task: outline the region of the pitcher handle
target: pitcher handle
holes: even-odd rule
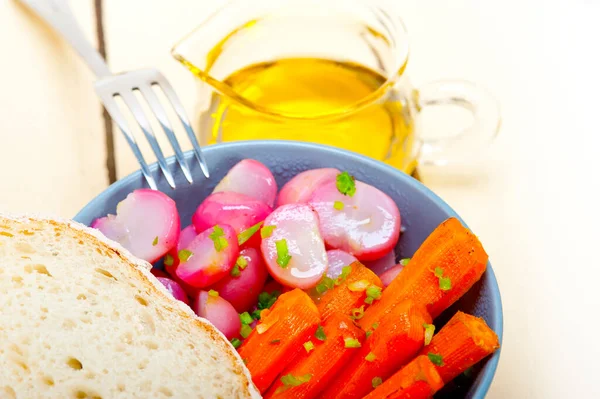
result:
[[[438,139],[419,138],[421,145],[419,160],[419,164],[441,166],[464,163],[481,157],[497,136],[501,123],[500,110],[497,101],[487,90],[468,81],[456,80],[443,80],[429,83],[418,89],[415,93],[417,108],[419,112],[428,107],[437,106],[459,106],[467,110],[472,114],[473,122],[470,126],[449,137]]]

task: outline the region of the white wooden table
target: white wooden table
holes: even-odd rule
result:
[[[468,182],[445,179],[428,170],[423,172],[424,181],[460,213],[485,243],[499,280],[504,305],[505,331],[500,365],[489,398],[600,398],[600,387],[596,376],[600,361],[600,345],[596,335],[600,285],[600,222],[598,198],[600,191],[600,157],[598,51],[600,3],[592,0],[503,1],[497,0],[406,0],[394,2],[412,35],[412,55],[408,71],[416,85],[438,78],[463,78],[482,83],[497,95],[503,110],[503,129],[479,178]],[[2,87],[0,94],[0,211],[42,212],[71,217],[90,199],[107,186],[105,131],[101,108],[92,89],[92,74],[63,41],[13,0],[0,0],[0,43]],[[171,80],[191,115],[195,102],[195,81],[168,53],[173,42],[196,25],[202,16],[222,2],[213,0],[100,0],[104,9],[104,29],[111,69],[118,71],[148,66],[157,67]],[[71,5],[89,38],[96,41],[95,5],[93,0],[73,0]],[[115,129],[117,176],[122,177],[137,169],[137,164]]]

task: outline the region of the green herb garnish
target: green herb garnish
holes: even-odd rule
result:
[[[208,295],[214,297],[218,297],[219,295],[219,293],[215,290],[212,289],[208,291]]]
[[[400,263],[402,266],[406,266],[409,262],[411,258],[405,258],[401,260],[400,259]]]
[[[219,226],[218,225],[214,226],[213,231],[209,236],[209,238],[213,241],[215,250],[218,252],[222,251],[222,250],[227,248],[229,245],[226,238],[225,238],[223,229]]]
[[[156,246],[158,243],[158,236],[156,236],[153,241],[152,244],[154,246]]]
[[[166,254],[164,260],[164,265],[168,266],[172,266],[174,263],[174,259],[172,255],[168,254]]]
[[[240,270],[239,266],[237,264],[231,269],[230,274],[233,277],[239,277],[241,273]]]
[[[345,281],[352,271],[352,267],[350,266],[344,266],[341,273],[337,278],[335,281],[335,285],[339,285],[344,281]]]
[[[378,328],[379,327],[379,323],[374,323],[373,322],[372,327],[374,330]]]
[[[252,329],[249,325],[243,324],[240,330],[240,334],[244,339],[248,337],[252,331]]]
[[[424,323],[423,326],[425,330],[424,333],[424,345],[429,345],[431,342],[435,329],[435,325],[431,324]]]
[[[236,261],[236,265],[242,270],[243,270],[248,266],[248,262],[245,257],[240,255],[237,259]]]
[[[360,348],[361,346],[360,342],[356,339],[352,338],[346,338],[344,339],[345,347],[348,348]]]
[[[359,308],[353,308],[351,311],[351,318],[354,320],[361,320],[364,315],[364,305],[363,305]]]
[[[369,352],[369,354],[365,357],[365,361],[366,360],[370,362],[372,362],[376,359],[376,355],[372,352]]]
[[[265,239],[266,238],[270,237],[273,231],[276,227],[277,226],[271,225],[267,225],[261,228],[261,238]]]
[[[442,291],[446,291],[450,290],[452,285],[449,277],[443,277],[443,273],[444,273],[443,269],[437,266],[434,270],[434,274],[437,278],[438,276],[439,283],[439,287]]]
[[[303,344],[304,348],[305,349],[307,353],[314,349],[315,348],[313,343],[311,342],[313,341],[308,341]]]
[[[261,316],[261,310],[259,309],[255,310],[254,310],[251,315],[254,320],[260,320]]]
[[[275,242],[276,246],[277,255],[277,259],[276,261],[279,266],[283,268],[287,267],[292,257],[293,256],[289,255],[287,242],[284,238]]]
[[[260,228],[264,222],[262,221],[261,221],[238,234],[238,245],[241,245],[248,241]]]
[[[428,355],[429,360],[435,365],[438,366],[442,366],[444,365],[442,356],[438,354],[435,354],[430,352]]]
[[[185,249],[178,251],[178,256],[179,260],[183,262],[187,262],[189,258],[193,256],[193,253],[190,251],[186,249]]]
[[[373,331],[367,331],[366,334],[366,338],[370,337],[373,333]]]
[[[288,374],[281,377],[280,380],[284,386],[283,389],[283,391],[291,387],[295,387],[303,384],[309,382],[312,377],[312,375],[311,374],[307,374],[300,376],[297,377],[291,374]]]
[[[377,286],[373,285],[370,285],[366,290],[366,294],[365,303],[370,304],[372,304],[374,300],[378,300],[381,298],[382,292],[381,288]]]
[[[278,291],[274,291],[270,294],[267,292],[263,292],[259,294],[257,307],[259,310],[268,309],[274,304],[280,294]]]
[[[230,341],[234,348],[236,349],[240,347],[242,343],[240,339],[236,338],[232,338]]]
[[[239,315],[241,323],[244,325],[248,325],[252,323],[254,320],[251,315],[247,312],[244,312]]]
[[[443,269],[439,267],[436,267],[434,270],[434,275],[439,278],[443,277]]]
[[[322,326],[318,326],[318,327],[315,333],[315,337],[321,341],[325,341],[327,338],[327,337]]]
[[[340,201],[334,201],[333,208],[340,211],[344,209],[344,203]]]
[[[334,280],[329,277],[325,276],[324,276],[315,288],[318,294],[322,294],[326,292],[327,290],[335,288],[334,287]]]
[[[382,378],[378,377],[376,377],[372,379],[372,387],[375,388],[382,384],[383,383]]]
[[[343,172],[338,174],[336,178],[336,186],[341,194],[352,197],[356,191],[355,178],[347,172]]]

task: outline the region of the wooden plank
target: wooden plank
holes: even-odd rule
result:
[[[0,210],[14,212],[40,212],[57,214],[66,217],[72,216],[86,203],[107,185],[105,167],[104,133],[101,117],[101,108],[92,87],[93,77],[84,64],[65,42],[30,11],[15,1],[1,1],[0,7],[0,52],[2,56],[2,94],[0,98],[0,146],[2,153],[0,160]],[[73,9],[88,37],[95,38],[94,10],[93,1],[72,2]]]

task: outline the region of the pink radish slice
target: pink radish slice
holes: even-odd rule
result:
[[[380,278],[384,287],[387,287],[398,275],[403,269],[405,267],[401,264],[399,264],[395,266],[387,270],[387,271],[380,275]]]
[[[158,277],[157,279],[161,282],[174,298],[183,302],[189,305],[189,300],[186,293],[180,285],[175,281],[168,278]]]
[[[230,192],[220,192],[211,195],[205,199],[197,209],[192,218],[193,224],[197,232],[202,232],[215,225],[227,224],[231,226],[237,234],[243,231],[259,222],[263,221],[272,211],[271,207],[260,201],[242,194]]]
[[[239,276],[235,277],[230,274],[215,284],[212,288],[219,292],[220,296],[230,302],[239,313],[249,310],[257,302],[258,296],[265,284],[268,274],[261,255],[255,248],[248,248],[240,251],[240,257],[245,258],[246,265],[244,269],[241,269],[238,264]]]
[[[333,279],[337,278],[342,272],[342,268],[351,264],[357,260],[354,256],[346,252],[339,250],[327,250],[328,265],[327,276]]]
[[[332,248],[343,250],[353,255],[361,261],[378,259],[393,249],[398,241],[400,232],[400,214],[398,208],[391,198],[381,191],[374,187],[356,180],[356,192],[352,197],[341,194],[336,186],[336,182],[332,181],[322,185],[314,192],[309,204],[319,213],[320,230],[327,245]],[[334,209],[334,203],[339,201],[344,205],[342,210]]]
[[[241,323],[239,315],[233,306],[226,300],[217,295],[217,296],[210,295],[208,291],[199,291],[194,300],[193,309],[197,315],[206,319],[225,335],[228,340],[238,336],[241,328]]]
[[[132,192],[122,201],[117,206],[117,216],[111,215],[96,220],[92,223],[92,227],[99,229],[105,236],[118,242],[135,256],[152,263],[158,260],[177,244],[180,232],[180,226],[179,215],[174,201],[166,195],[158,191],[147,189],[140,189]]]
[[[175,275],[186,284],[193,287],[202,288],[207,287],[215,283],[227,275],[233,266],[239,254],[237,237],[232,227],[228,225],[219,225],[205,231],[192,240],[187,247],[178,253],[180,262],[175,271]],[[215,247],[214,235],[222,229],[222,235],[218,239],[223,239],[224,243],[223,248],[218,251]],[[185,256],[189,256],[186,261]]]
[[[340,172],[339,170],[331,168],[323,168],[310,170],[300,173],[285,184],[280,191],[278,199],[278,206],[279,206],[291,203],[307,203],[314,191],[321,185],[330,181],[335,181],[336,177]]]
[[[277,186],[273,175],[269,169],[263,164],[253,159],[244,159],[231,168],[227,174],[214,189],[212,193],[223,192],[233,192],[242,194],[258,200],[271,207],[274,205],[277,192]]]
[[[396,259],[395,251],[393,250],[386,254],[382,257],[378,259],[370,261],[365,261],[364,265],[373,271],[375,274],[380,275],[382,274],[396,265]]]
[[[327,269],[327,257],[323,240],[320,235],[318,215],[306,204],[288,204],[277,208],[265,221],[265,226],[276,226],[270,236],[262,239],[261,250],[270,274],[284,285],[297,288],[306,289],[316,285]],[[277,242],[287,245],[287,255],[291,256],[287,265],[278,265],[278,257]],[[286,254],[280,250],[279,259],[283,260]]]
[[[172,265],[165,264],[165,269],[169,274],[174,275],[175,269],[179,263],[178,255],[179,251],[187,247],[193,240],[198,234],[195,229],[193,225],[191,225],[181,230],[178,242],[176,246],[168,252],[172,259]]]

